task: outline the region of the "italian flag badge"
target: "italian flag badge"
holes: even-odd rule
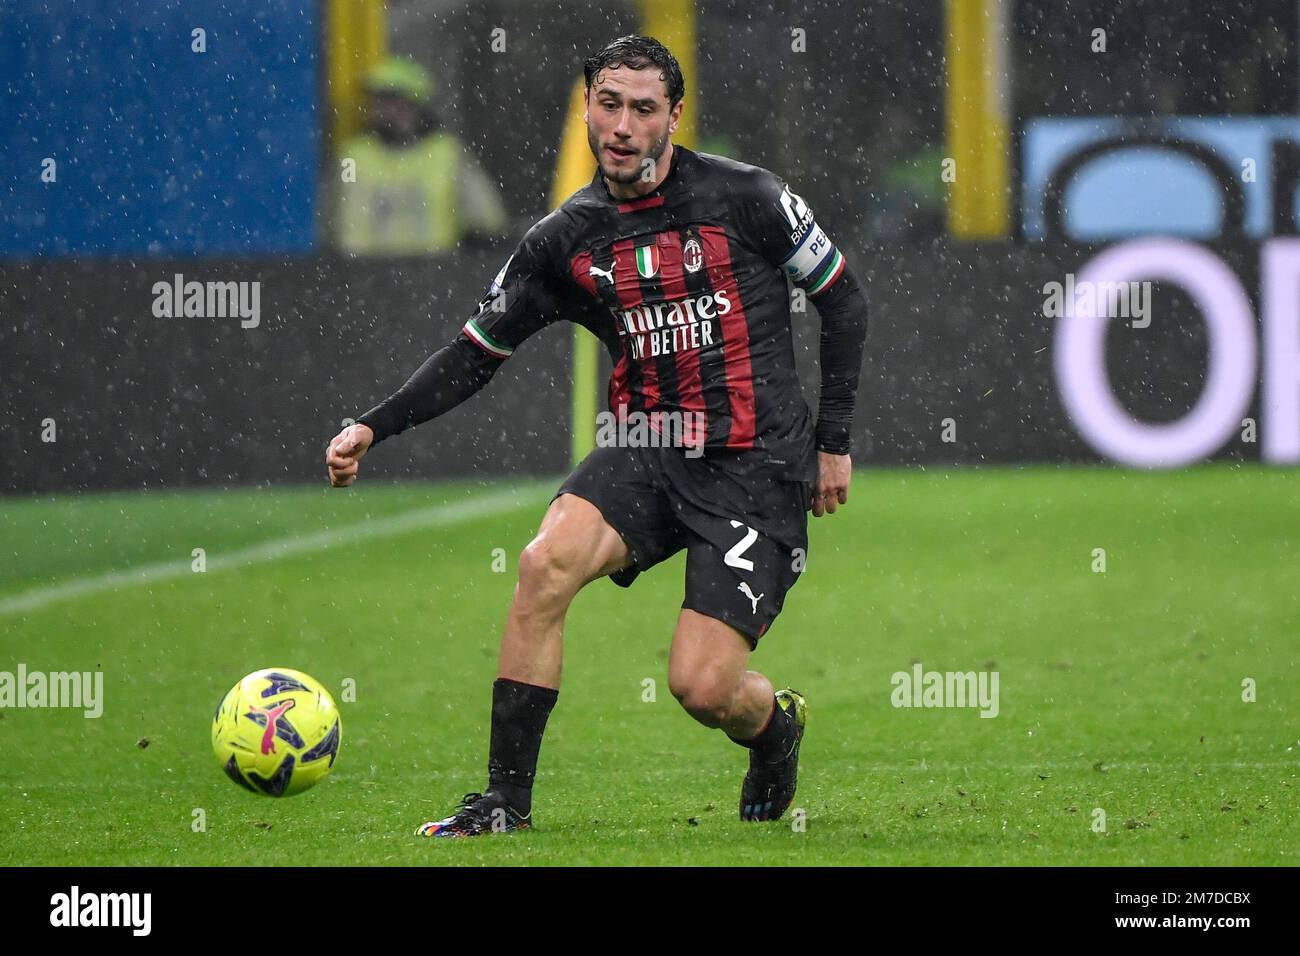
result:
[[[654,277],[659,270],[660,262],[660,255],[656,245],[648,245],[636,248],[636,262],[639,275],[643,278],[648,279]]]

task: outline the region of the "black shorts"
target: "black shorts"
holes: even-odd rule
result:
[[[591,452],[564,481],[554,497],[569,493],[593,503],[630,549],[633,565],[609,575],[616,584],[628,588],[639,573],[687,549],[684,607],[717,619],[737,628],[755,646],[782,609],[786,593],[798,579],[806,563],[808,483],[775,478],[752,458],[742,455],[687,457],[679,447],[600,447]]]

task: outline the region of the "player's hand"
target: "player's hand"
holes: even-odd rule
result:
[[[851,479],[851,455],[839,455],[818,451],[819,475],[811,490],[811,506],[814,517],[835,513],[838,506],[846,503],[849,484]]]
[[[326,462],[332,487],[346,487],[354,481],[358,471],[360,458],[366,453],[373,441],[374,433],[370,427],[359,423],[344,428],[330,443],[327,449]]]

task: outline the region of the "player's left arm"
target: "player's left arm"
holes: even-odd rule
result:
[[[851,475],[851,430],[867,329],[867,305],[863,289],[847,265],[842,254],[817,223],[809,206],[775,175],[766,172],[756,180],[756,193],[749,207],[751,225],[765,257],[777,265],[814,302],[821,320],[820,345],[821,386],[816,426],[819,472],[811,503],[814,516],[819,517],[846,503]]]

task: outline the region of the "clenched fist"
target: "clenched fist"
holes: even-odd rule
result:
[[[360,458],[366,453],[373,441],[374,434],[371,428],[362,424],[353,424],[343,429],[330,443],[327,449],[326,462],[332,487],[348,487],[355,479],[358,471]]]

